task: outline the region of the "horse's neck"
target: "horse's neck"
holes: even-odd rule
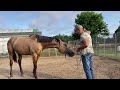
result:
[[[44,49],[51,48],[56,48],[56,45],[52,43],[42,43]]]

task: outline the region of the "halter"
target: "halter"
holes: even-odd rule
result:
[[[64,44],[64,46],[60,44],[59,45],[64,48],[65,48],[65,59],[67,54],[69,48],[68,48],[66,44]]]
[[[64,45],[59,44],[59,47],[61,47],[65,48],[65,54],[64,52],[65,57],[65,59],[68,54],[68,50],[71,48],[66,46],[68,45],[64,44]]]

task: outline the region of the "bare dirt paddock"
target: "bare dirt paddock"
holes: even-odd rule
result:
[[[82,67],[82,63],[79,59],[79,55],[77,58],[79,61],[77,65],[76,57],[70,58],[65,59],[65,57],[61,56],[58,57],[40,57],[38,61],[38,66],[37,70],[38,78],[41,79],[85,79],[85,75]],[[120,79],[120,61],[104,58],[99,57],[95,56],[94,59],[94,65],[93,65],[95,72],[95,78],[98,79]],[[19,67],[17,63],[14,63],[13,66],[13,78],[11,79],[34,79],[33,76],[32,72],[33,68],[33,65],[31,57],[27,57],[22,59],[22,65],[24,73],[24,77],[21,77],[20,74]],[[9,63],[9,59],[7,58],[0,58],[0,79],[9,79],[9,72],[10,68]]]

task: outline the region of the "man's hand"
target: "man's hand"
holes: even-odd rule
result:
[[[84,39],[82,43],[82,45],[79,45],[81,46],[77,48],[76,51],[79,52],[81,50],[85,49],[88,45],[89,44],[88,39]]]

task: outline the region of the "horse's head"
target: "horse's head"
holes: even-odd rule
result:
[[[66,43],[60,39],[56,38],[55,37],[55,41],[53,41],[57,43],[57,49],[58,49],[60,53],[62,53],[71,57],[72,57],[76,54],[68,47],[67,43]]]
[[[60,39],[52,37],[40,36],[37,34],[33,34],[29,36],[31,38],[37,40],[40,44],[41,42],[44,48],[57,48],[59,52],[69,56],[72,57],[76,54],[68,47],[67,43],[66,43]]]

